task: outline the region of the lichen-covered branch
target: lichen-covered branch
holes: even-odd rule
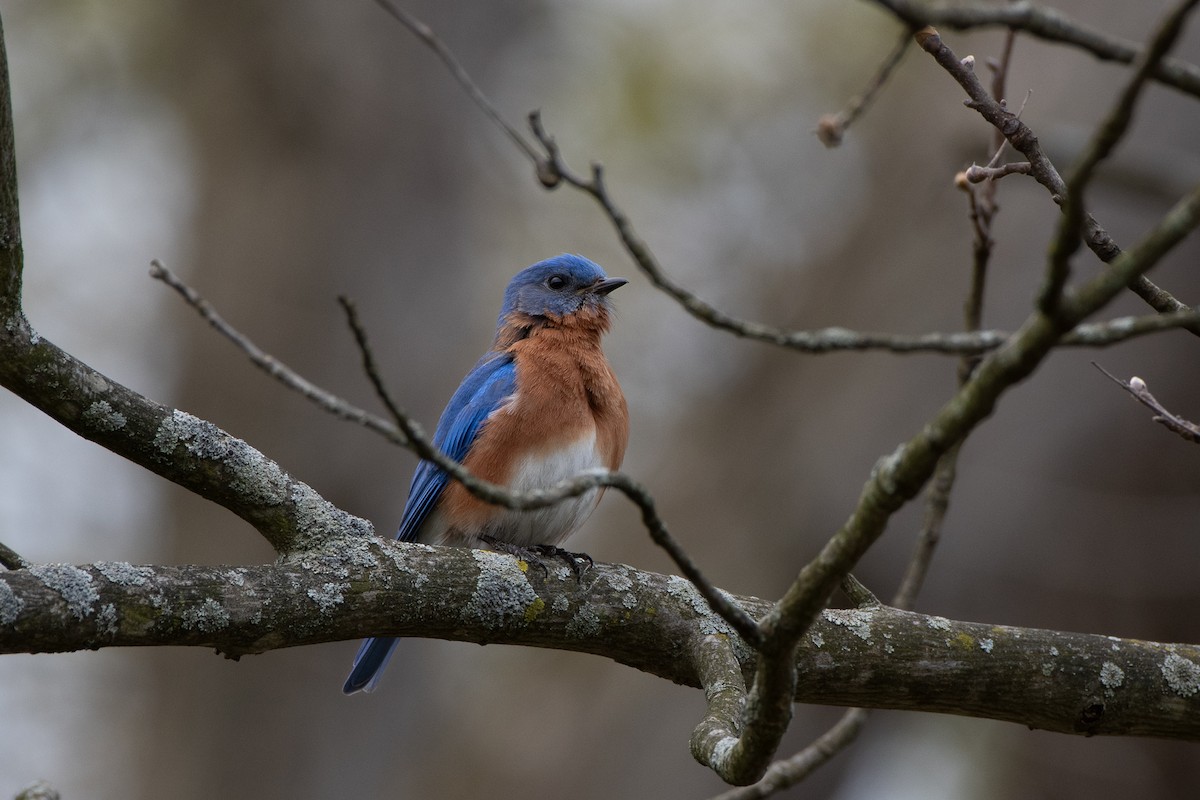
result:
[[[41,337],[20,317],[0,329],[0,384],[74,432],[101,445],[116,454],[229,509],[255,527],[279,553],[311,547],[326,539],[333,528],[354,529],[363,536],[371,532],[371,526],[328,503],[307,485],[287,474],[273,461],[242,440],[195,416],[157,403],[108,378]]]
[[[690,741],[691,752],[696,760],[711,769],[727,782],[735,784],[744,784],[753,779],[756,769],[751,767],[751,776],[748,780],[740,746],[743,729],[742,719],[747,699],[747,691],[741,665],[734,653],[733,643],[725,636],[715,633],[698,637],[695,643],[693,656],[700,685],[705,694],[706,712],[700,723],[694,728]]]
[[[708,637],[724,638],[743,675],[753,674],[756,656],[708,606],[689,580],[599,563],[579,583],[565,565],[549,571],[523,570],[512,556],[481,551],[401,544],[347,534],[334,546],[255,566],[137,566],[118,562],[42,565],[0,574],[0,653],[59,652],[118,646],[180,645],[213,648],[230,658],[277,649],[381,634],[554,648],[596,654],[685,685],[701,686],[700,642]],[[880,606],[824,611],[796,650],[795,667],[803,677],[794,690],[798,702],[939,712],[1003,720],[1046,730],[1087,735],[1139,735],[1200,741],[1200,647],[948,620]],[[738,597],[745,607],[761,613],[769,604],[754,598]],[[736,703],[736,680],[726,682]]]

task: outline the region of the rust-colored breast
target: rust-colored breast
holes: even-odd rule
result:
[[[602,309],[587,309],[565,318],[546,321],[519,319],[507,328],[523,325],[519,332],[502,331],[496,342],[514,355],[517,393],[487,418],[463,463],[474,475],[508,486],[518,479],[522,489],[542,488],[574,475],[582,468],[602,466],[614,470],[620,466],[628,439],[628,413],[625,398],[600,346],[600,337],[608,326],[607,312]],[[528,544],[555,543],[564,539],[583,523],[601,492],[590,493],[583,498],[584,508],[563,503],[561,513],[549,513],[533,519],[476,500],[457,483],[447,487],[439,507],[447,528],[444,541],[473,545],[484,532],[502,539],[531,539]],[[539,519],[547,530],[527,530],[529,520]],[[506,529],[522,525],[526,528],[519,532]]]

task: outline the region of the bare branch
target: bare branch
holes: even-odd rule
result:
[[[987,63],[993,71],[993,77],[991,90],[992,96],[1002,103],[1007,104],[1007,82],[1008,74],[1016,39],[1017,31],[1010,28],[1006,33],[1000,58],[994,61],[989,59]],[[995,154],[988,166],[996,166],[1007,144],[1005,137],[998,130],[992,129],[992,136],[993,147]],[[1022,111],[1018,111],[1017,116],[1020,117]]]
[[[1129,64],[1134,62],[1142,49],[1136,44],[1092,29],[1067,17],[1055,9],[1039,6],[1025,0],[1008,3],[970,2],[938,3],[921,0],[871,0],[886,9],[915,29],[926,25],[941,26],[953,29],[969,29],[1000,26],[1014,30],[1020,30],[1047,41],[1062,43],[1082,49],[1103,60]],[[1154,68],[1153,77],[1159,82],[1200,98],[1200,67],[1175,58],[1166,58]]]
[[[976,111],[998,130],[1016,150],[1024,155],[1031,165],[1030,175],[1048,190],[1054,200],[1060,203],[1067,193],[1066,184],[1050,160],[1045,156],[1035,135],[1019,118],[990,96],[969,65],[963,63],[944,42],[935,29],[925,28],[916,34],[917,43],[962,86],[969,98],[966,105]],[[1162,312],[1186,311],[1191,309],[1141,274],[1130,279],[1129,288],[1156,310]],[[1110,263],[1122,253],[1121,249],[1102,226],[1088,213],[1083,218],[1084,241],[1102,262]],[[1186,327],[1193,334],[1200,336],[1200,324]]]
[[[894,334],[857,332],[843,328],[829,328],[813,331],[790,331],[732,317],[707,303],[666,276],[647,247],[634,232],[628,219],[609,196],[599,166],[594,166],[592,179],[585,179],[570,170],[563,161],[557,144],[541,125],[540,115],[531,114],[531,124],[538,139],[546,149],[551,167],[565,182],[592,196],[603,208],[628,250],[654,284],[673,297],[695,317],[715,328],[729,331],[735,335],[809,353],[877,349],[898,353],[927,352],[958,354],[982,352],[1000,346],[1010,334],[990,331],[947,334],[939,333],[910,336]],[[1109,339],[1098,330],[1089,329],[1089,338],[1071,337],[1064,339],[1064,344],[1114,344],[1119,339]],[[1172,317],[1169,326],[1199,327],[1192,318]],[[1150,332],[1139,324],[1138,331]],[[1118,335],[1119,327],[1109,332]],[[1184,313],[1190,309],[1180,304]],[[1049,171],[1054,167],[1046,160]]]
[[[1200,426],[1182,417],[1171,412],[1154,397],[1143,380],[1135,376],[1126,381],[1116,377],[1096,363],[1092,362],[1097,369],[1128,392],[1138,401],[1155,412],[1153,420],[1190,442],[1200,443]]]
[[[1159,25],[1146,48],[1139,56],[1133,73],[1105,118],[1097,128],[1068,177],[1061,204],[1062,210],[1055,235],[1050,244],[1050,257],[1046,274],[1037,302],[1045,314],[1055,313],[1070,272],[1069,260],[1080,244],[1081,230],[1086,214],[1085,191],[1100,163],[1107,158],[1132,123],[1134,107],[1153,70],[1177,40],[1187,16],[1198,0],[1184,0]]]
[[[403,445],[405,440],[396,437],[394,428],[313,384],[261,349],[222,318],[205,299],[156,259],[151,262],[150,275],[176,291],[215,330],[234,344],[247,355],[253,364],[289,388],[306,397],[328,412],[340,418],[358,423]]]
[[[529,114],[530,128],[545,154],[538,154],[497,111],[446,46],[432,32],[429,27],[388,0],[376,0],[441,57],[467,91],[495,124],[500,126],[535,167],[540,182],[550,189],[564,181],[593,197],[606,214],[631,257],[655,287],[672,297],[691,315],[709,325],[743,337],[813,354],[845,349],[854,350],[877,349],[900,353],[913,352],[961,353],[976,350],[976,343],[941,334],[912,337],[889,334],[858,333],[835,327],[819,331],[794,331],[733,317],[706,302],[667,276],[643,240],[637,235],[631,223],[608,194],[600,165],[593,165],[592,177],[587,180],[568,169],[557,143],[543,128],[539,111]],[[1040,168],[1035,170],[1030,156],[1030,171],[1058,197],[1065,193],[1065,185],[1051,163],[1042,155],[1035,136],[1019,125],[1015,131],[1037,154]],[[1129,287],[1159,312],[1183,312],[1191,309],[1141,275]],[[1012,142],[1001,122],[1007,112],[1000,103],[991,100],[970,69],[957,64],[964,72],[953,72],[960,82],[974,80],[979,89],[967,92],[988,111],[984,115]],[[1106,262],[1121,251],[1104,230],[1088,215],[1088,245]],[[979,346],[980,350],[998,346],[1000,341],[982,334],[988,343]],[[1200,325],[1190,325],[1188,329],[1200,336]]]

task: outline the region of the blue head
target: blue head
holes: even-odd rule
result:
[[[607,308],[607,294],[628,282],[622,278],[608,278],[598,265],[578,255],[563,254],[530,266],[513,277],[506,289],[499,320],[502,326],[509,315],[515,312],[535,317],[565,317],[588,307]]]

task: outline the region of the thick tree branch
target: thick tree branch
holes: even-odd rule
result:
[[[337,545],[252,567],[138,566],[117,562],[77,565],[45,565],[0,574],[0,653],[59,652],[117,646],[183,645],[214,648],[229,657],[378,634],[555,648],[596,654],[688,686],[701,686],[697,643],[708,636],[725,636],[744,675],[753,673],[755,655],[708,606],[688,580],[599,563],[579,584],[564,566],[544,579],[538,570],[522,571],[509,556],[480,551],[399,544],[361,536],[337,535]],[[794,692],[798,702],[930,711],[1004,720],[1052,731],[1091,735],[1135,735],[1200,740],[1200,647],[955,621],[880,607],[824,611],[796,652],[795,666],[804,677]],[[740,596],[738,601],[758,613],[767,610],[767,602]]]

